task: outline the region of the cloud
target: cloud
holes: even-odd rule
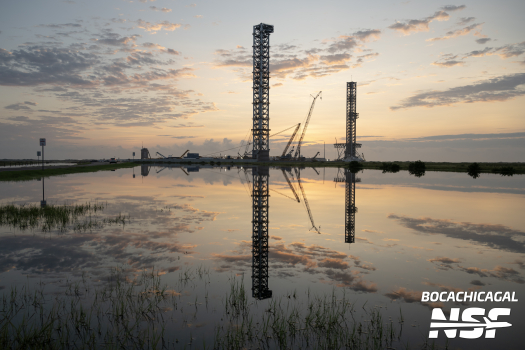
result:
[[[465,25],[475,20],[477,18],[473,17],[462,17],[458,23],[458,25]]]
[[[512,252],[521,253],[525,253],[525,244],[523,240],[525,233],[500,224],[476,224],[468,222],[455,222],[451,220],[426,218],[412,218],[405,216],[400,216],[391,214],[386,217],[397,221],[400,225],[413,230],[419,233],[434,235],[442,235],[461,240],[465,240],[495,249]],[[517,236],[517,240],[512,238]]]
[[[427,31],[429,31],[429,25],[432,21],[436,20],[441,21],[445,21],[449,19],[449,14],[442,10],[434,13],[434,15],[418,20],[407,20],[404,22],[397,22],[389,26],[388,28],[399,32],[405,35],[409,35],[412,33]],[[450,11],[455,11],[463,8],[452,6],[444,6],[447,8],[454,8],[454,10],[447,10]]]
[[[459,103],[494,102],[499,102],[508,100],[525,95],[525,90],[519,87],[525,83],[525,73],[514,73],[516,74],[507,75],[489,79],[470,85],[461,86],[442,91],[433,91],[418,93],[405,99],[397,106],[390,107],[391,110],[405,109],[416,107],[425,107],[448,106]]]
[[[5,109],[18,110],[31,110],[31,108],[27,106],[29,105],[32,106],[36,106],[37,104],[33,102],[27,101],[26,101],[22,103],[17,103],[6,106]]]
[[[343,54],[337,54],[322,56],[320,58],[321,62],[322,62],[328,65],[341,64],[343,64],[351,59],[351,55],[346,53],[341,53]]]
[[[159,8],[155,6],[150,6],[150,10],[151,9],[154,11],[161,11],[165,13],[173,12],[171,11],[173,10],[166,8]]]
[[[378,40],[380,38],[381,30],[375,29],[370,29],[368,30],[358,31],[354,33],[353,34],[354,37],[364,42],[368,41],[372,39]]]
[[[434,65],[447,68],[455,66],[460,66],[464,65],[464,62],[455,60],[447,60],[449,61],[439,62],[433,62],[432,65]]]
[[[464,5],[457,6],[453,5],[447,5],[442,7],[441,6],[441,10],[447,11],[450,12],[459,11],[464,9],[467,7]]]
[[[479,44],[484,44],[492,40],[489,38],[481,38],[474,40]]]
[[[441,21],[445,21],[449,19],[449,14],[445,11],[451,12],[463,10],[467,6],[463,5],[459,6],[452,5],[442,6],[440,11],[435,12],[432,16],[427,17],[423,19],[415,20],[407,20],[403,22],[396,22],[387,28],[395,30],[405,35],[409,35],[416,32],[428,31],[430,23],[435,20]]]
[[[486,269],[482,269],[475,267],[465,267],[459,266],[458,269],[465,272],[469,274],[476,274],[480,277],[492,277],[503,280],[520,284],[525,284],[525,280],[517,270],[510,268],[505,267],[498,265],[492,270]]]
[[[485,23],[476,23],[478,24],[473,24],[458,30],[452,31],[447,32],[445,36],[441,37],[438,37],[427,39],[427,41],[436,41],[445,40],[458,37],[458,36],[462,36],[467,35],[471,32],[475,30],[480,30],[482,26]]]
[[[163,30],[168,31],[173,31],[181,27],[183,25],[176,23],[172,23],[166,20],[167,21],[158,22],[153,24],[153,23],[148,22],[141,19],[138,19],[136,23],[137,23],[137,27],[146,30],[146,31],[155,33],[155,32]]]
[[[502,46],[497,48],[486,47],[485,49],[481,50],[475,50],[465,54],[463,58],[474,57],[481,57],[491,55],[499,55],[503,59],[505,59],[513,57],[517,57],[525,52],[525,40],[524,42]],[[482,38],[477,40],[483,40],[488,38]]]
[[[460,262],[460,259],[444,257],[436,257],[438,258],[429,259],[426,261],[433,262],[440,262],[445,264],[458,263]]]

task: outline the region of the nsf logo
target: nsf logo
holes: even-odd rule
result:
[[[495,338],[497,328],[511,327],[513,325],[508,322],[503,322],[498,318],[501,316],[510,316],[511,312],[510,308],[491,308],[486,316],[486,308],[470,307],[462,311],[460,320],[460,308],[451,308],[448,320],[442,308],[434,308],[432,312],[429,335],[429,338],[437,338],[442,330],[447,338],[456,338],[459,330],[459,338],[468,339],[476,339],[482,337],[485,332],[485,338]],[[515,292],[482,292],[431,292],[423,292],[421,302],[434,302],[438,301],[443,302],[518,302],[515,296]],[[481,318],[485,322],[480,322]]]
[[[485,308],[472,307],[464,310],[461,316],[461,323],[459,320],[460,308],[451,308],[450,312],[450,316],[448,320],[441,308],[433,308],[430,327],[429,338],[438,338],[439,330],[442,329],[448,338],[455,338],[460,328],[459,338],[470,339],[476,339],[481,337],[485,331],[485,338],[495,338],[496,330],[498,328],[510,327],[513,324],[498,321],[498,316],[510,316],[511,308],[493,308],[488,313],[488,317],[483,317],[484,324],[472,316],[485,316]],[[436,321],[449,321],[447,322],[434,322]]]

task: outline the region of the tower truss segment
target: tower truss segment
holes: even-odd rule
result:
[[[253,149],[252,154],[254,158],[263,161],[269,160],[269,92],[270,88],[269,84],[270,74],[270,34],[274,32],[274,26],[261,23],[253,27],[253,130]]]

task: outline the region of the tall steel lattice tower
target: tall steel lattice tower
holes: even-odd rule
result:
[[[358,144],[356,140],[356,122],[359,116],[356,112],[356,82],[347,82],[347,90],[346,113],[346,137],[345,158],[358,158],[357,148],[361,148],[361,144]]]
[[[268,256],[269,249],[268,245],[269,235],[268,229],[269,221],[269,167],[258,167],[252,169],[253,180],[252,203],[252,296],[260,300],[270,298],[272,293],[268,286],[269,271]]]
[[[253,130],[253,149],[252,153],[253,157],[261,161],[269,161],[269,102],[270,56],[270,46],[269,44],[270,34],[274,32],[274,26],[262,23],[253,27]]]

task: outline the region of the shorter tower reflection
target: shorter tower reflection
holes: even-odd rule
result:
[[[356,182],[361,182],[361,179],[356,176],[356,173],[351,172],[350,169],[345,169],[342,177],[338,171],[338,176],[334,180],[334,182],[345,182],[345,243],[355,243],[355,214],[357,213],[358,209],[355,204],[355,186]]]
[[[253,181],[252,196],[252,287],[252,296],[260,300],[272,297],[272,292],[268,286],[269,269],[268,268],[268,255],[269,249],[268,245],[269,237],[268,227],[269,223],[269,167],[254,167],[252,170]]]

